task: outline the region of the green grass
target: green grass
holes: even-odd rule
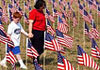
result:
[[[91,43],[88,37],[83,35],[83,28],[84,30],[83,23],[85,21],[83,21],[81,16],[80,15],[78,10],[77,7],[74,7],[75,5],[73,4],[73,8],[75,9],[76,15],[79,23],[74,29],[72,26],[72,21],[68,20],[68,24],[70,25],[70,32],[69,30],[68,35],[72,36],[74,38],[73,47],[72,49],[64,48],[66,50],[66,54],[63,54],[68,61],[69,59],[69,61],[73,66],[74,68],[75,66],[76,70],[86,70],[84,69],[89,70],[94,70],[90,68],[85,66],[81,66],[77,64],[77,45],[83,46],[82,47],[89,56],[91,53],[90,54],[91,50]],[[46,70],[57,70],[57,53],[52,51],[47,50],[44,52],[45,53],[41,55],[41,60],[40,60],[43,65],[43,68]],[[23,34],[21,37],[21,47],[20,45],[21,51],[21,56],[28,68],[28,70],[35,70],[34,67],[34,65],[32,63],[32,59],[28,57],[27,58],[25,51],[26,53],[26,44],[25,46],[26,40],[25,42],[26,38]],[[96,25],[99,31],[100,29],[100,23],[99,25],[100,21],[100,17],[97,17],[96,13],[97,15],[96,11],[93,11],[93,14],[92,14],[95,21]],[[2,60],[4,58],[5,54],[5,47],[4,45],[0,43],[0,60]],[[24,23],[23,24],[23,20],[22,18],[21,23],[23,26],[26,32],[27,31],[28,33],[28,25]],[[0,66],[1,70],[11,70],[11,66],[8,62],[7,66],[8,64],[8,68],[7,69],[2,67],[1,68]],[[20,66],[19,63],[16,63],[16,66],[17,70],[23,70],[19,68],[21,67]],[[100,59],[93,58],[96,62],[100,65]],[[100,42],[99,38],[97,41],[96,39],[96,41],[99,47],[100,44],[99,42]],[[5,29],[7,29],[7,25],[10,23],[4,25]],[[51,24],[55,27],[58,25],[56,24]],[[21,2],[20,1],[21,6],[23,6],[22,4],[22,0],[20,0]],[[51,10],[51,5],[49,5],[49,9]],[[91,27],[90,23],[89,25],[88,23],[89,27]],[[31,4],[33,5],[33,0]],[[27,10],[27,14],[29,13]],[[60,9],[58,8],[57,8],[58,10]],[[32,7],[33,9],[33,6]]]

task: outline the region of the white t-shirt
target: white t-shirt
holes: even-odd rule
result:
[[[10,36],[12,41],[14,42],[14,46],[19,46],[20,44],[20,37],[22,31],[25,35],[28,35],[24,30],[21,24],[19,23],[16,24],[13,20],[8,26],[8,31],[7,32]]]

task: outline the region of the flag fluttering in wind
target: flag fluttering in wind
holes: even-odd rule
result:
[[[12,41],[10,39],[5,31],[1,21],[0,22],[0,42],[6,44],[6,42],[9,46],[14,47],[14,45]]]
[[[39,55],[35,48],[33,47],[31,42],[28,38],[27,45],[27,56],[31,57],[31,58],[35,57],[36,59]]]
[[[73,38],[65,34],[64,34],[58,30],[56,28],[56,34],[58,39],[58,43],[63,45],[69,48],[72,48]]]
[[[93,38],[92,40],[92,44],[91,51],[91,55],[96,58],[100,58],[100,49],[99,49],[97,44],[95,40]]]
[[[46,33],[45,44],[45,48],[50,50],[53,51],[59,51],[63,53],[65,53],[63,47],[59,46],[61,45],[57,43],[59,42],[53,37],[55,36],[53,36],[48,33]]]
[[[58,64],[57,69],[60,70],[75,70],[75,69],[70,63],[67,59],[58,52],[58,62],[57,66]]]
[[[77,48],[78,52],[78,57],[77,55],[78,60],[78,64],[87,66],[88,67],[95,68],[93,69],[99,70],[100,69],[98,65],[99,64],[95,64],[97,63],[87,54],[85,52],[78,44]]]

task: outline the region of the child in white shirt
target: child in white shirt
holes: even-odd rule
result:
[[[8,31],[7,32],[10,37],[10,38],[13,42],[14,44],[14,48],[10,48],[8,45],[7,50],[8,48],[12,50],[11,51],[15,54],[13,55],[16,55],[17,58],[19,63],[20,63],[20,68],[27,69],[27,68],[23,62],[20,55],[20,37],[21,33],[22,33],[27,36],[28,36],[28,33],[24,31],[24,30],[21,24],[20,25],[20,20],[22,16],[19,12],[15,12],[13,15],[13,20],[8,26]],[[2,66],[6,67],[6,56],[0,63]]]

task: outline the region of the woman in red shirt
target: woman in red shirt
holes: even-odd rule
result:
[[[44,47],[44,31],[46,30],[46,26],[45,15],[43,11],[43,10],[46,6],[46,4],[44,0],[37,0],[34,6],[36,8],[32,10],[29,14],[29,36],[33,46],[37,51],[39,54],[40,55],[43,53],[44,49],[43,45]],[[37,60],[39,64],[39,56],[37,59]]]

